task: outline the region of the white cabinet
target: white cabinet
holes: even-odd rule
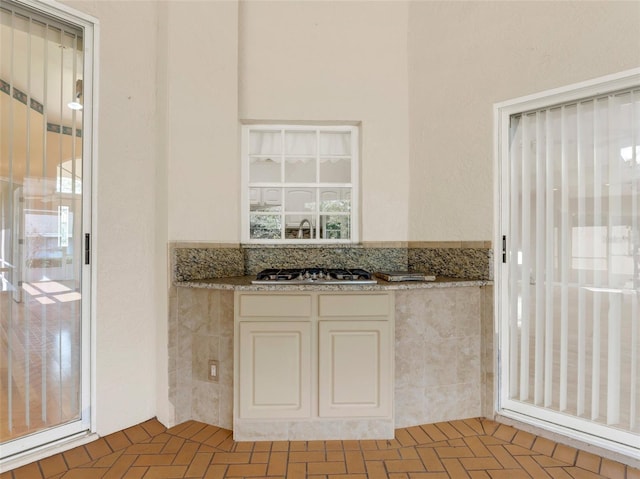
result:
[[[308,417],[311,413],[311,333],[312,294],[236,294],[236,351],[240,353],[236,361],[238,392],[239,417],[246,418],[295,417]]]
[[[360,293],[326,294],[322,293],[318,295],[319,379],[319,417],[384,417],[392,414],[392,369],[393,359],[392,338],[393,296],[388,293]]]
[[[239,346],[242,353],[239,366],[240,416],[248,418],[291,417],[308,417],[311,413],[310,389],[311,367],[310,337],[311,323],[298,321],[284,322],[271,321],[263,322],[244,321],[239,323]]]
[[[319,321],[319,417],[363,417],[386,416],[391,414],[391,392],[390,347],[388,339],[390,335],[388,321]]]
[[[235,440],[286,440],[307,439],[330,439],[347,438],[339,429],[351,419],[361,438],[388,438],[393,436],[393,381],[394,295],[389,292],[302,292],[298,293],[260,292],[235,292],[234,435]]]

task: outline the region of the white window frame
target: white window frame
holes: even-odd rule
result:
[[[359,228],[360,218],[359,195],[359,126],[343,124],[324,125],[312,124],[294,124],[254,123],[242,125],[241,142],[241,232],[242,243],[253,244],[349,244],[359,243]],[[250,165],[249,144],[250,131],[268,131],[278,130],[282,131],[335,132],[349,132],[351,136],[351,181],[347,183],[322,183],[317,177],[315,182],[301,183],[274,182],[270,183],[251,183],[249,176]],[[278,188],[297,187],[324,188],[328,187],[347,188],[351,190],[350,201],[350,237],[346,239],[318,238],[304,239],[293,238],[265,239],[250,238],[250,210],[251,206],[250,191],[252,187],[257,188],[271,187]],[[315,231],[319,223],[320,214],[318,201],[316,204],[316,209],[313,214]],[[316,150],[316,163],[320,158],[320,152]],[[281,157],[284,162],[285,155],[283,150]]]
[[[494,393],[495,411],[499,415],[555,433],[631,457],[637,455],[638,449],[630,446],[637,436],[573,416],[523,403],[509,399],[509,359],[510,345],[509,341],[510,311],[508,291],[509,263],[503,262],[503,255],[508,257],[509,245],[503,243],[503,235],[508,235],[510,218],[509,200],[510,182],[509,157],[509,137],[510,119],[512,115],[636,87],[640,84],[640,68],[638,68],[583,82],[494,104],[494,196],[494,216],[496,220],[494,230],[494,269],[495,273],[494,302],[495,307],[494,326],[498,334],[497,381]]]

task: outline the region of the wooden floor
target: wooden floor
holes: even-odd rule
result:
[[[623,465],[489,420],[469,419],[420,426],[397,430],[395,439],[387,441],[323,441],[233,442],[230,431],[190,420],[167,430],[156,420],[152,420],[63,453],[0,475],[0,479],[65,479],[258,478],[374,479],[379,478],[406,479],[510,479],[533,478],[572,479],[640,479],[640,471]]]
[[[59,281],[24,283],[20,302],[15,301],[11,291],[0,292],[0,443],[37,432],[78,418],[80,411],[79,393],[80,345],[80,307],[79,294]]]

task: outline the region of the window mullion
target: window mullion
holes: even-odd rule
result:
[[[281,141],[280,154],[280,195],[281,199],[280,206],[281,241],[286,239],[286,217],[285,213],[286,207],[285,200],[286,202],[285,187],[284,189],[285,181],[285,152],[286,144],[285,133],[286,135],[284,128],[280,132]]]
[[[321,218],[320,213],[321,205],[320,188],[320,152],[321,144],[320,140],[321,132],[318,128],[316,131],[315,171],[315,178],[316,182],[315,191],[315,210],[314,214],[315,218],[315,239],[320,240],[321,238],[319,232],[320,227],[321,223],[320,218]],[[324,227],[323,229],[323,235],[324,233]]]

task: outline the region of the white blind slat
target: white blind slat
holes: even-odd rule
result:
[[[510,395],[515,398],[518,393],[519,377],[518,365],[519,359],[518,349],[520,330],[519,326],[521,301],[519,284],[520,242],[520,190],[514,187],[511,194],[511,220],[509,253],[510,277],[509,294],[512,299],[510,303],[510,356],[509,360],[510,382]],[[522,162],[522,129],[520,128],[521,118],[513,119],[512,127],[515,135],[512,139],[514,146],[511,151],[512,158],[510,171],[511,183],[521,185],[520,166]]]
[[[536,214],[535,225],[535,298],[536,302],[535,309],[535,361],[534,382],[535,386],[534,401],[536,405],[542,405],[544,397],[544,377],[545,319],[545,257],[547,253],[545,238],[547,229],[545,213],[546,209],[545,200],[547,199],[545,194],[546,168],[545,162],[546,140],[543,134],[545,127],[546,112],[539,112],[536,124],[536,192],[535,199],[536,203],[535,210]]]

